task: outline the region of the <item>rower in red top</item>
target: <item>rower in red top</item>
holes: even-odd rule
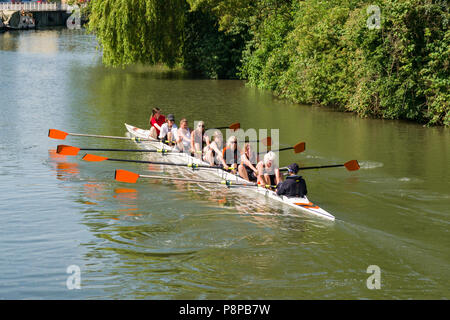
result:
[[[150,130],[150,137],[156,139],[157,139],[160,133],[161,127],[164,124],[166,120],[165,116],[161,114],[160,109],[158,108],[153,108],[152,111],[152,115],[149,122],[151,127]]]

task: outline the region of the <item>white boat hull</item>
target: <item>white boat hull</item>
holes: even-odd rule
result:
[[[278,201],[307,213],[329,220],[334,221],[335,217],[318,206],[310,202],[306,196],[302,198],[289,198],[285,196],[278,196],[275,192],[265,188],[259,187],[244,187],[243,191],[251,190],[274,200]],[[208,166],[210,164],[184,153],[178,154],[167,154],[164,156],[168,161],[176,163],[196,164]],[[248,181],[237,175],[235,175],[221,169],[210,169],[207,173],[212,173],[224,180],[230,181],[233,183],[248,184]],[[134,138],[149,139],[149,130],[142,129],[126,124],[125,125],[127,130]],[[155,140],[156,141],[150,141],[138,142],[141,146],[147,149],[159,149],[163,148],[167,150],[173,150],[173,148],[159,141]]]

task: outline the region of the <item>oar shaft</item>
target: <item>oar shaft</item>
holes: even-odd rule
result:
[[[294,147],[285,147],[287,148],[283,148],[276,150],[272,150],[273,152],[282,151],[294,149]]]
[[[329,168],[340,167],[344,166],[344,164],[335,164],[337,165],[332,165],[316,166],[304,167],[300,167],[299,170],[317,169],[325,168]],[[280,168],[281,171],[286,171],[289,169],[285,168]]]
[[[131,140],[136,140],[136,139],[137,138],[132,138],[116,136],[99,135],[89,134],[72,133],[68,133],[68,135],[85,137],[89,137],[104,138],[112,139]],[[140,139],[138,138],[137,140],[142,141],[158,141],[157,139],[149,138],[144,139]]]
[[[141,160],[118,159],[116,159],[112,158],[108,158],[105,160],[112,161],[127,162],[140,163],[149,164],[162,165],[179,166],[186,167],[203,168],[220,169],[220,167],[209,166],[205,165],[189,164],[174,163],[166,162],[149,161]]]
[[[111,149],[93,148],[80,148],[80,150],[85,151],[108,151],[127,152],[134,152],[153,153],[158,153],[156,152],[163,153],[179,153],[181,152],[176,152],[165,150],[160,149],[156,150],[138,149]]]
[[[294,147],[288,147],[284,148],[275,150],[270,150],[273,152],[278,152],[288,150],[294,149]],[[266,151],[262,152],[257,153],[259,154],[263,154],[268,152],[269,151]]]
[[[341,167],[345,165],[343,164],[337,164],[335,165],[331,165],[319,166],[315,166],[299,168],[299,170],[315,169],[328,168]]]
[[[145,178],[151,178],[168,180],[185,181],[193,182],[210,183],[214,183],[219,184],[223,182],[221,181],[203,180],[194,179],[180,178],[171,177],[163,176],[144,175],[139,175],[140,177]]]
[[[183,181],[201,183],[222,184],[224,184],[230,186],[246,186],[250,187],[257,186],[256,184],[242,184],[238,183],[234,184],[230,180],[218,181],[208,180],[194,179],[180,178],[163,176],[145,175],[139,175],[139,177],[144,178],[148,178],[161,179],[168,180]]]

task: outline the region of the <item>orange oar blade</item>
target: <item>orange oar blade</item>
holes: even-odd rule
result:
[[[294,148],[294,152],[296,153],[300,153],[304,151],[305,151],[305,142],[301,142],[297,144],[292,148]]]
[[[64,140],[68,134],[66,132],[55,129],[49,129],[48,137],[55,139],[59,139]]]
[[[132,183],[136,183],[140,175],[129,171],[119,169],[115,171],[115,180],[122,182]]]
[[[115,191],[115,193],[134,193],[138,191],[136,189],[122,188],[116,188]]]
[[[261,140],[261,142],[266,146],[271,146],[272,144],[272,142],[271,137],[268,137]]]
[[[236,130],[240,129],[240,123],[234,123],[232,124],[228,127],[232,130]]]
[[[347,162],[343,165],[348,169],[346,170],[353,171],[360,169],[359,162],[358,164],[357,160],[352,160]]]
[[[57,153],[62,155],[75,156],[77,155],[80,150],[80,148],[75,147],[67,145],[58,145],[57,148]]]
[[[98,162],[108,160],[108,159],[109,158],[100,156],[89,154],[85,154],[87,155],[83,156],[82,160],[92,162]]]

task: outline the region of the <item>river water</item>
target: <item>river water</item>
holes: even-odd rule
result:
[[[0,299],[388,299],[449,299],[450,145],[450,129],[425,127],[412,123],[359,118],[352,114],[337,112],[327,108],[296,105],[273,98],[270,93],[247,87],[243,81],[221,81],[190,79],[179,72],[137,66],[124,69],[112,69],[102,66],[95,38],[80,31],[52,29],[0,34],[0,103],[1,107],[0,146]],[[297,155],[290,151],[281,152],[280,165],[286,165],[295,161],[304,166],[335,164],[358,158],[361,167],[360,171],[350,172],[342,168],[303,171],[310,199],[334,215],[337,220],[332,223],[307,215],[258,195],[213,186],[150,180],[128,185],[113,181],[114,170],[120,168],[142,173],[154,172],[179,176],[189,174],[185,171],[114,162],[86,163],[77,158],[55,155],[55,147],[62,143],[80,147],[135,148],[134,142],[68,136],[64,142],[47,138],[48,128],[55,128],[69,132],[124,136],[124,122],[145,128],[153,105],[188,121],[205,120],[207,125],[222,126],[239,120],[243,128],[280,128],[280,145],[289,146],[305,140],[306,151]],[[380,268],[381,289],[371,289],[367,287],[368,267],[373,265]],[[137,154],[107,153],[109,157],[141,159]],[[70,277],[80,274],[80,289],[72,289]],[[80,273],[67,273],[67,267],[75,265]]]

